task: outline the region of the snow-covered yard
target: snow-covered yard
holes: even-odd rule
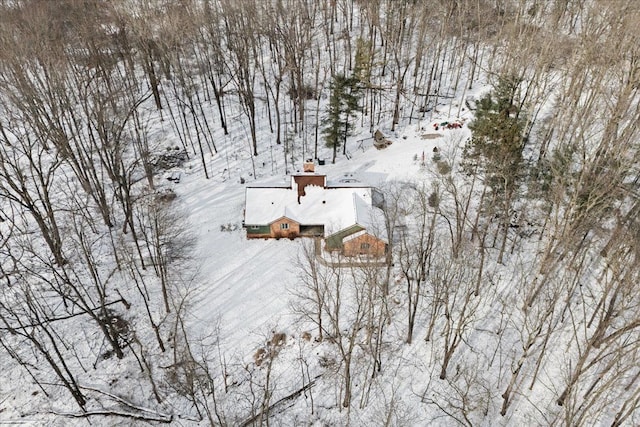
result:
[[[289,307],[289,289],[296,284],[298,274],[296,264],[300,241],[255,239],[248,240],[241,226],[243,215],[245,187],[239,180],[251,170],[250,163],[246,160],[232,164],[233,173],[230,179],[204,179],[196,160],[186,167],[187,172],[181,183],[172,187],[179,196],[180,207],[196,236],[198,244],[196,252],[201,268],[199,274],[202,281],[192,296],[194,303],[193,321],[199,323],[204,332],[217,324],[221,329],[220,339],[231,349],[243,349],[248,354],[256,343],[262,341],[265,335],[279,328],[288,329],[293,323]],[[379,186],[390,180],[406,181],[429,180],[436,168],[431,159],[435,146],[444,154],[451,150],[458,149],[468,135],[468,129],[443,131],[438,139],[426,139],[422,137],[432,127],[428,123],[410,126],[399,136],[390,138],[394,143],[384,150],[375,150],[370,142],[361,149],[353,151],[351,161],[340,157],[336,163],[316,167],[318,173],[326,174],[328,180],[355,179],[366,185]],[[285,174],[273,175],[266,169],[258,169],[259,176],[255,179],[250,177],[247,186],[265,180],[287,182]],[[211,164],[213,170],[227,169],[227,161],[222,154],[213,157]]]
[[[372,425],[423,426],[638,425],[638,43],[632,34],[640,9],[633,2],[452,2],[434,7],[424,1],[0,2],[0,425]],[[373,186],[384,196],[384,260],[335,261],[318,241],[248,238],[243,227],[246,187],[289,183],[316,156],[316,171],[333,184],[325,187]],[[322,208],[333,213],[353,209],[348,220],[332,222],[340,239],[358,227],[358,206],[373,205],[373,192],[358,203],[347,188],[333,212],[315,187],[307,200],[319,208],[304,227],[319,229]],[[279,214],[257,215],[261,232]],[[301,219],[300,194],[287,193]]]

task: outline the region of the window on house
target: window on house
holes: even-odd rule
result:
[[[369,250],[370,248],[370,244],[368,243],[361,243],[360,248],[362,250]]]
[[[284,223],[280,224],[280,229],[283,230],[288,230],[289,228],[289,224],[287,223]]]
[[[251,226],[250,229],[253,230],[257,230],[261,227],[257,226],[253,225],[255,226]]]

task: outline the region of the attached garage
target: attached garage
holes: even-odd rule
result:
[[[379,258],[385,256],[387,245],[385,241],[364,231],[347,237],[343,240],[342,254],[349,257],[358,256],[367,256]]]

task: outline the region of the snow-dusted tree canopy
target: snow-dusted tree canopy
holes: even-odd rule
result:
[[[390,425],[405,426],[640,425],[640,38],[640,3],[635,0],[328,0],[0,0],[0,422],[36,425]],[[309,158],[335,187],[376,186],[371,198],[385,216],[367,229],[388,241],[386,257],[342,257],[326,250],[322,239],[247,239],[242,223],[246,185],[283,187]]]

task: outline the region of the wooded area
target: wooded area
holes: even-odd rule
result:
[[[29,381],[63,410],[59,417],[115,417],[140,421],[250,425],[308,422],[363,425],[371,418],[381,425],[493,425],[523,422],[533,425],[638,425],[640,421],[640,93],[640,3],[633,0],[459,0],[455,1],[367,0],[2,0],[0,12],[0,352],[20,366]],[[195,240],[173,192],[157,182],[175,164],[196,159],[206,180],[222,172],[212,169],[210,159],[218,153],[248,154],[252,163],[269,161],[286,172],[330,146],[334,160],[355,150],[353,130],[394,132],[446,110],[451,118],[473,109],[470,139],[459,143],[464,149],[435,154],[423,182],[389,182],[383,189],[391,256],[387,266],[338,267],[319,263],[311,245],[302,247],[297,264],[300,287],[294,291],[292,310],[310,326],[308,341],[322,346],[322,358],[313,350],[283,348],[284,340],[271,338],[254,363],[230,362],[214,343],[208,346],[189,329],[190,292],[201,280],[192,250]],[[420,371],[437,370],[433,382],[410,390],[411,404],[393,377],[409,365]],[[278,363],[296,371],[298,388],[277,384]],[[419,361],[407,349],[422,339],[435,357]],[[303,397],[309,412],[288,413],[282,402]],[[124,387],[151,398],[135,403],[117,394]],[[488,87],[483,96],[472,100],[466,95],[479,86]],[[33,408],[34,414],[52,412],[52,408]]]

